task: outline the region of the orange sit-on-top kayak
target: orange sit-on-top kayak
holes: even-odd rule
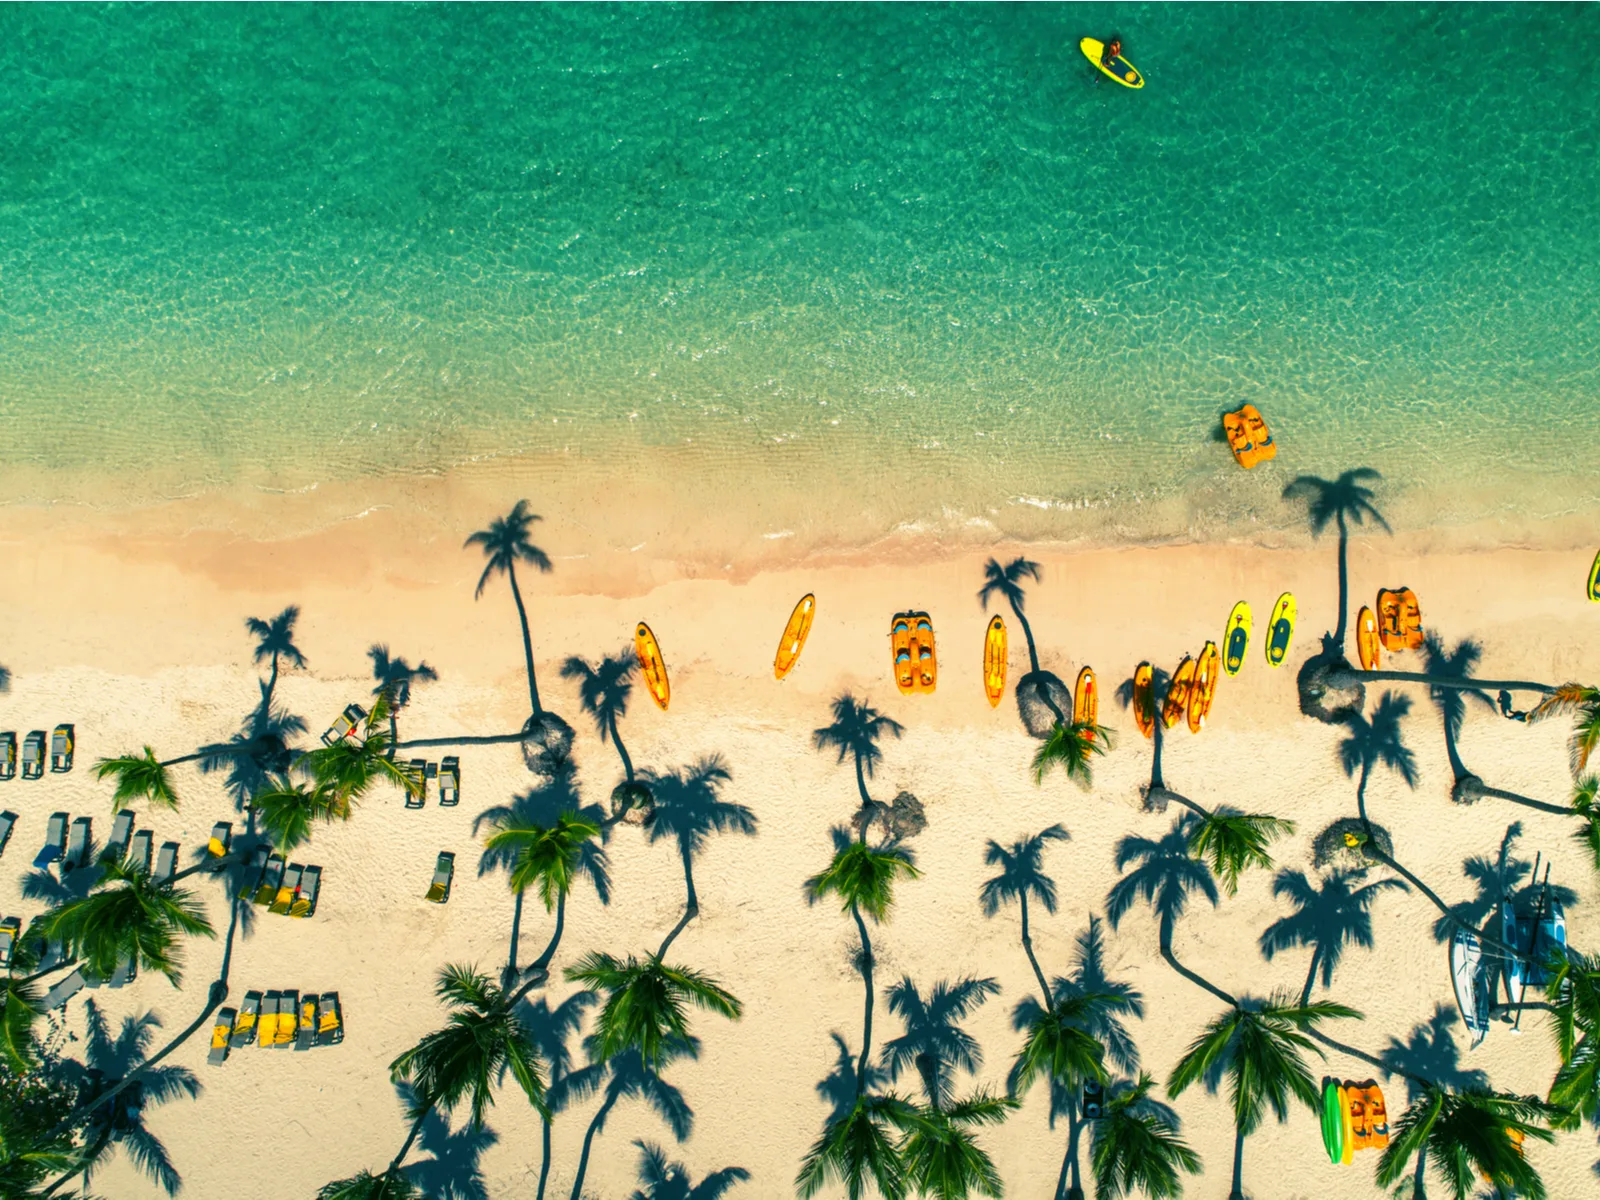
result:
[[[1194,680],[1188,703],[1187,722],[1191,733],[1199,733],[1207,720],[1214,697],[1220,673],[1220,655],[1215,642],[1206,641],[1197,659]]]
[[[1133,678],[1133,691],[1131,708],[1136,724],[1143,736],[1149,738],[1153,735],[1155,717],[1153,698],[1153,669],[1151,663],[1143,662],[1137,668]]]
[[[1360,662],[1364,670],[1376,670],[1380,662],[1380,640],[1377,620],[1371,608],[1364,605],[1359,611],[1356,621],[1356,638]]]
[[[983,680],[986,697],[992,708],[998,706],[1004,694],[1008,666],[1007,649],[1007,631],[1002,617],[996,614],[990,622],[985,637],[983,653]]]
[[[774,671],[776,679],[782,680],[796,664],[813,624],[815,612],[815,598],[813,594],[807,594],[796,604],[782,634],[775,658]]]
[[[1188,704],[1191,691],[1195,680],[1196,668],[1195,660],[1186,654],[1173,675],[1169,684],[1166,699],[1161,712],[1161,719],[1164,727],[1170,729],[1183,717]]]
[[[1091,667],[1086,666],[1081,669],[1076,681],[1074,692],[1073,723],[1081,725],[1098,726],[1098,691],[1095,675]],[[1095,735],[1091,731],[1087,736],[1092,740]]]
[[[643,680],[653,700],[663,710],[667,710],[670,699],[670,684],[667,671],[658,641],[648,625],[642,622],[636,626],[635,649]]]

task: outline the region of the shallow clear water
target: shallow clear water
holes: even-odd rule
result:
[[[683,447],[702,487],[810,489],[822,522],[872,496],[875,523],[1066,514],[1144,534],[1283,516],[1276,495],[1288,474],[1370,464],[1410,486],[1440,521],[1599,511],[1600,383],[1600,9],[1593,6],[711,6],[251,7],[5,7],[0,23],[0,499],[81,498],[114,477],[127,497],[243,481],[291,488],[326,478],[564,452],[602,472]],[[1285,451],[1248,477],[1208,438],[1220,410],[1250,400],[1266,412]],[[1115,26],[1149,85],[1135,93],[1098,78],[1075,44]]]

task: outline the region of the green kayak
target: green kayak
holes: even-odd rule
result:
[[[1329,1079],[1324,1081],[1322,1115],[1322,1132],[1325,1149],[1332,1163],[1339,1164],[1343,1161],[1344,1138],[1343,1105],[1337,1080]]]

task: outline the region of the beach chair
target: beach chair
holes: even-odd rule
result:
[[[140,830],[133,835],[130,847],[130,851],[125,860],[130,867],[146,874],[150,873],[153,850],[153,830]]]
[[[208,851],[214,857],[221,858],[227,854],[231,845],[231,822],[221,821],[214,826],[208,841]]]
[[[128,850],[135,822],[135,814],[130,810],[121,810],[115,816],[112,833],[100,856],[101,861],[121,861]]]
[[[21,936],[21,919],[17,917],[6,917],[0,924],[0,968],[9,967],[11,963],[15,947]]]
[[[293,1045],[296,1039],[298,1020],[298,993],[292,990],[287,990],[280,993],[278,1008],[278,1019],[273,1045],[273,1049],[281,1049]]]
[[[250,990],[245,993],[230,1034],[230,1047],[239,1048],[247,1045],[254,1039],[258,1017],[261,1009],[262,995],[260,991]]]
[[[176,873],[178,856],[181,848],[179,843],[175,841],[167,841],[160,847],[153,876],[156,881],[164,881],[171,878]]]
[[[405,794],[405,808],[424,808],[427,792],[428,762],[422,759],[412,759],[405,770],[417,788],[415,794],[408,789]]]
[[[264,872],[253,896],[253,902],[260,906],[270,905],[276,898],[279,884],[283,876],[285,862],[280,854],[271,853],[265,866]]]
[[[274,898],[269,907],[269,912],[281,915],[288,913],[293,903],[295,895],[299,888],[304,869],[301,864],[289,864],[283,876]]]
[[[69,772],[72,768],[75,748],[75,732],[73,724],[61,724],[54,728],[51,740],[51,756],[50,761],[51,771],[57,773]]]
[[[322,736],[323,744],[330,746],[345,738],[356,735],[367,717],[367,712],[360,705],[350,704]]]
[[[453,879],[454,852],[440,852],[437,857],[434,875],[424,899],[442,905],[448,901]]]
[[[332,992],[321,995],[318,1005],[317,1045],[322,1046],[336,1044],[342,1041],[344,1032],[341,1009],[337,993]]]
[[[47,935],[46,930],[50,914],[39,914],[30,920],[27,931],[19,941],[33,943],[37,962],[33,970],[38,971],[47,971],[65,961],[65,946],[62,941]]]
[[[135,956],[129,955],[121,960],[113,974],[107,982],[107,986],[113,989],[118,989],[134,981],[137,977],[137,961]]]
[[[231,1037],[233,1024],[237,1016],[236,1010],[224,1007],[218,1011],[212,1033],[208,1062],[213,1065],[220,1065],[226,1061],[231,1047]]]
[[[62,862],[63,871],[73,870],[87,865],[89,845],[92,835],[92,817],[82,816],[73,821],[67,850]]]
[[[295,1043],[295,1051],[309,1050],[316,1044],[318,1025],[318,997],[314,992],[302,993],[299,1008],[299,1021]]]
[[[76,969],[50,989],[41,1002],[40,1011],[48,1012],[64,1005],[87,985],[87,979],[81,969]]]
[[[44,870],[52,863],[62,858],[66,850],[67,830],[69,815],[65,812],[58,812],[51,815],[47,824],[47,832],[44,846],[34,859],[33,865],[35,869]]]
[[[17,818],[17,814],[8,810],[0,813],[0,854],[2,856],[12,834]]]
[[[44,773],[45,743],[45,734],[43,730],[35,730],[27,734],[24,740],[22,754],[22,776],[25,780],[42,778]]]
[[[446,807],[458,805],[460,797],[460,779],[459,758],[455,756],[446,756],[438,768],[438,785],[439,805]]]
[[[303,871],[300,882],[299,892],[291,904],[288,915],[295,918],[309,918],[315,913],[320,885],[320,874],[321,870],[319,866],[306,866]]]
[[[260,1013],[257,1023],[257,1045],[262,1048],[271,1048],[276,1040],[278,1011],[281,995],[278,991],[269,990],[262,1001]]]
[[[7,781],[15,777],[17,760],[17,737],[14,731],[0,732],[0,781]]]

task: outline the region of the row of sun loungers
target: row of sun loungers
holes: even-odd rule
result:
[[[252,864],[260,869],[252,895],[253,902],[272,913],[299,918],[308,918],[315,914],[320,888],[321,866],[303,866],[297,863],[286,863],[282,855],[270,852],[267,846],[258,847]]]
[[[407,773],[415,780],[420,781],[421,786],[415,794],[407,792],[405,804],[407,808],[420,808],[425,807],[429,780],[438,779],[438,802],[441,807],[452,807],[458,804],[460,799],[460,781],[459,758],[455,756],[447,756],[440,762],[430,762],[424,759],[412,759],[407,766]]]
[[[231,1050],[251,1045],[275,1049],[293,1046],[297,1051],[335,1044],[343,1040],[344,1027],[338,994],[271,990],[264,993],[253,990],[246,992],[239,1009],[221,1008],[213,1028],[208,1062],[219,1065],[225,1062]]]
[[[49,736],[49,760],[51,772],[63,773],[72,770],[75,750],[75,727],[71,724],[60,724]],[[24,736],[21,746],[22,775],[24,779],[38,779],[44,775],[46,736],[45,730],[34,730]],[[18,740],[15,731],[0,732],[0,781],[10,780],[16,776],[18,761]]]

